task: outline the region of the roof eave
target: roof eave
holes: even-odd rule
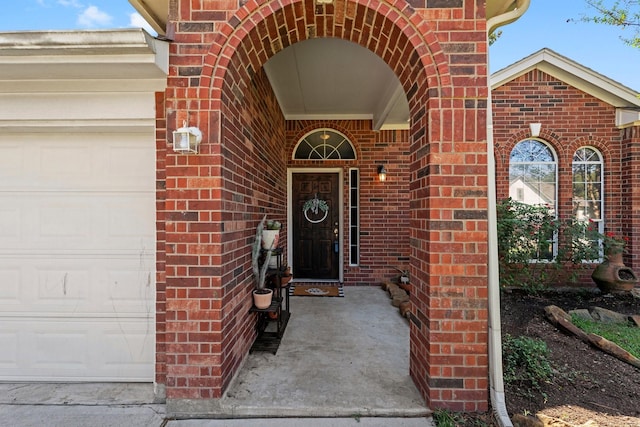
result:
[[[169,0],[129,0],[129,2],[136,10],[149,24],[157,32],[159,36],[166,36],[169,8]]]
[[[544,48],[503,69],[491,74],[491,89],[493,90],[535,69],[540,70],[568,84],[618,108],[640,108],[640,99],[635,91],[611,79],[569,59],[547,48]]]

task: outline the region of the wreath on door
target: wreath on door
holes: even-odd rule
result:
[[[316,192],[316,194],[313,198],[306,201],[303,206],[303,211],[304,215],[308,222],[313,223],[319,223],[325,220],[328,216],[329,206],[325,200],[319,199]],[[309,210],[315,217],[322,211],[324,215],[319,219],[313,219],[309,218],[308,214]]]

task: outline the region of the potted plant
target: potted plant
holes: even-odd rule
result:
[[[286,265],[281,269],[281,273],[272,276],[274,286],[284,287],[291,281],[293,277],[292,275],[290,266]]]
[[[273,246],[266,249],[265,257],[261,266],[260,263],[260,259],[266,215],[257,226],[256,233],[256,237],[252,249],[252,269],[256,282],[256,287],[253,293],[254,306],[259,309],[267,309],[271,304],[273,293],[272,289],[266,289],[266,274],[271,256]]]
[[[262,245],[262,249],[276,248],[278,244],[279,240],[279,233],[282,225],[281,222],[273,220],[267,220],[263,232]]]
[[[398,285],[403,289],[408,292],[409,292],[411,288],[409,275],[409,271],[408,269],[400,268],[395,267],[396,270],[400,272],[400,276],[398,278]]]
[[[267,220],[264,226],[261,247],[266,250],[273,249],[277,248],[279,240],[279,234],[282,226],[281,222],[274,220]],[[269,260],[268,264],[269,268],[273,269],[277,269],[277,259],[274,257]]]

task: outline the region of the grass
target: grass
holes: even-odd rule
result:
[[[437,427],[489,427],[493,424],[489,424],[482,419],[475,417],[471,414],[457,413],[444,409],[436,409],[433,414],[433,419]]]
[[[603,323],[584,319],[577,316],[572,316],[572,323],[587,333],[593,333],[613,342],[633,355],[637,358],[640,358],[640,328],[627,323]]]

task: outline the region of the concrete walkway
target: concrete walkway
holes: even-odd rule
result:
[[[344,298],[291,297],[292,316],[277,354],[251,353],[228,391],[210,410],[197,414],[182,405],[154,403],[152,385],[145,384],[0,384],[0,425],[25,426],[134,426],[207,427],[296,426],[423,427],[432,425],[430,413],[409,376],[409,333],[406,319],[401,318],[385,293],[378,287],[346,287]]]

